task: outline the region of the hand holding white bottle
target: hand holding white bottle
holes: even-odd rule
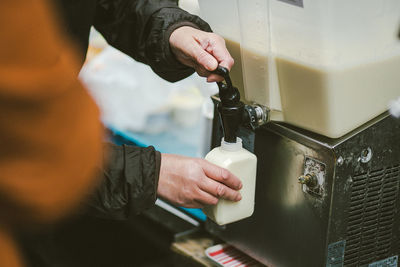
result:
[[[206,155],[205,159],[221,167],[225,168],[231,172],[241,180],[243,185],[240,191],[242,198],[239,202],[235,202],[228,200],[220,199],[218,203],[219,204],[207,206],[204,209],[205,214],[212,220],[216,222],[217,224],[222,225],[237,221],[251,216],[254,210],[255,194],[257,159],[255,155],[242,147],[242,140],[238,137],[236,143],[229,143],[222,140],[220,147],[216,147]]]

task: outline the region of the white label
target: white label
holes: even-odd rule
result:
[[[277,0],[279,1],[294,5],[300,7],[304,8],[303,7],[305,6],[303,4],[303,0]]]

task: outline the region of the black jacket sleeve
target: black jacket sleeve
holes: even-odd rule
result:
[[[92,195],[88,202],[89,210],[89,214],[99,217],[114,219],[125,219],[142,211],[152,206],[155,202],[160,169],[161,157],[160,152],[156,151],[152,146],[145,148],[127,145],[119,146],[107,143],[105,150],[108,152],[101,169],[103,178],[101,183]]]
[[[134,58],[136,60],[147,64],[161,77],[172,82],[179,80],[188,76],[194,72],[194,70],[182,64],[176,60],[170,49],[169,42],[170,35],[176,28],[187,25],[195,27],[205,31],[211,31],[209,25],[198,17],[190,14],[177,7],[176,0],[99,0],[97,4],[94,25],[97,30],[101,32],[109,44]]]
[[[98,0],[95,14],[94,25],[102,34],[109,44],[129,55],[135,59],[149,65],[161,77],[169,81],[177,81],[193,73],[194,70],[182,64],[176,60],[170,49],[169,42],[170,35],[176,28],[187,25],[211,32],[209,25],[196,16],[190,14],[178,8],[175,0]],[[143,148],[128,146],[117,146],[108,144],[109,155],[102,169],[103,175],[103,182],[92,197],[89,203],[90,211],[98,216],[116,219],[124,219],[153,205],[156,200],[156,196],[161,159],[161,155],[153,147]]]

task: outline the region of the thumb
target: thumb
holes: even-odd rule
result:
[[[196,63],[204,68],[209,71],[211,71],[215,70],[218,66],[218,61],[198,44],[196,42],[193,47],[191,56],[196,62]]]

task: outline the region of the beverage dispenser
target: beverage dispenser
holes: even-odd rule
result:
[[[301,128],[333,138],[340,137],[370,120],[386,110],[389,101],[399,95],[400,76],[397,71],[400,67],[400,1],[394,0],[377,1],[373,0],[298,0],[251,0],[224,1],[200,0],[201,15],[211,25],[215,32],[226,38],[228,47],[236,62],[232,75],[236,87],[242,88],[244,99],[268,107],[272,112],[272,119],[276,118]]]
[[[254,213],[251,217],[222,227],[208,220],[206,224],[207,230],[268,266],[397,266],[400,247],[400,120],[390,116],[387,111],[389,102],[400,96],[400,0],[199,0],[201,17],[210,23],[213,30],[224,37],[228,48],[235,60],[235,65],[230,73],[234,86],[238,87],[247,108],[253,106],[256,119],[265,118],[262,125],[252,124],[253,128],[240,126],[237,134],[242,140],[243,146],[257,156],[257,175]],[[213,146],[218,146],[224,131],[218,116],[214,116],[213,135]],[[217,95],[213,101],[219,102]]]

